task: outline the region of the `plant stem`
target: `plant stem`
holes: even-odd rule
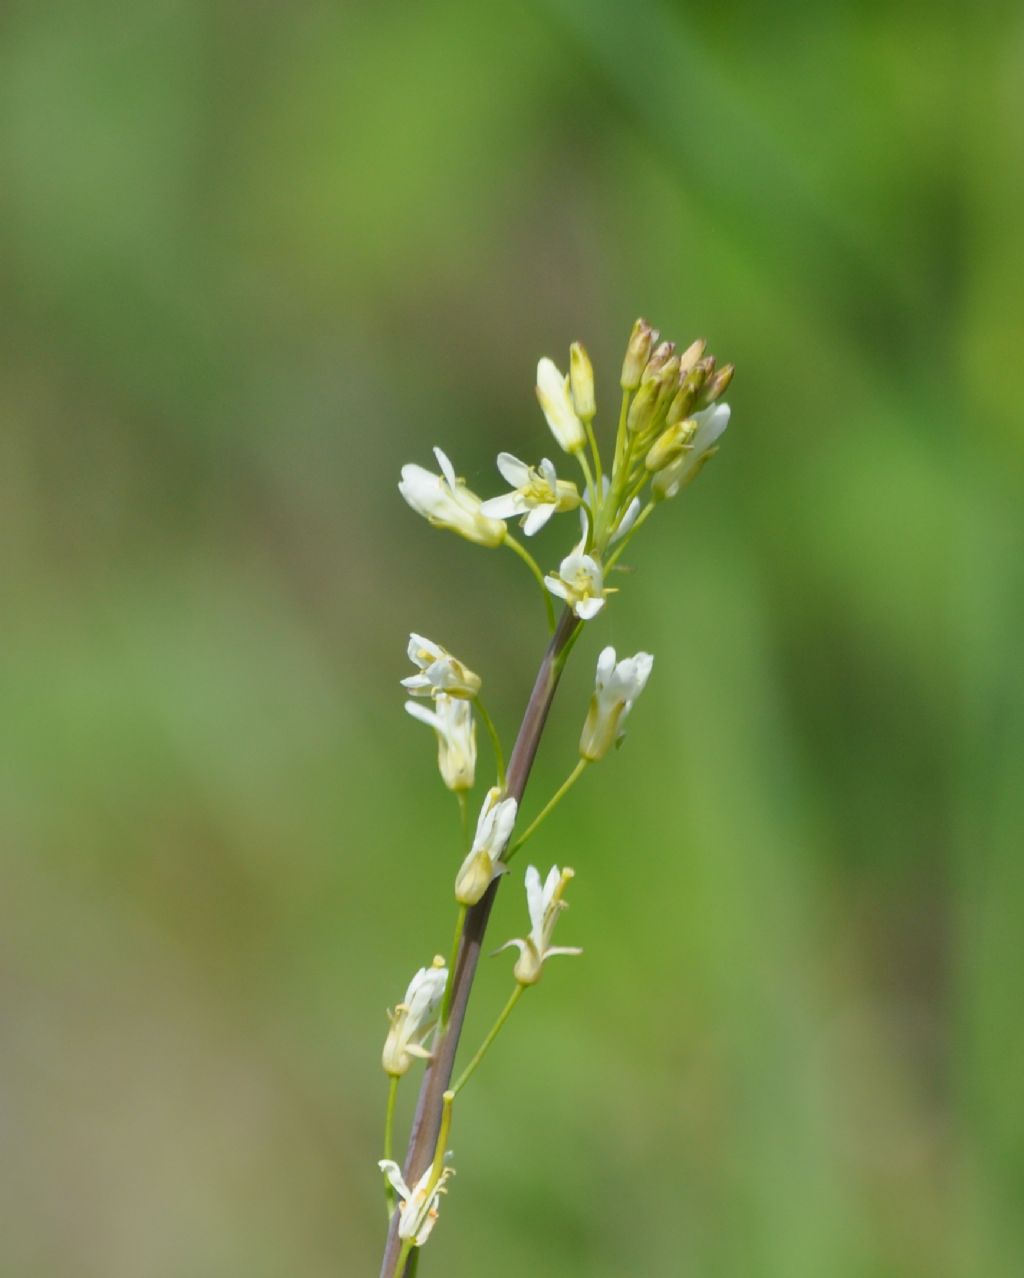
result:
[[[487,1051],[507,1020],[526,987],[517,983],[514,990],[497,1020],[483,1041],[481,1045],[451,1089],[456,1097],[482,1060]]]
[[[593,426],[593,419],[591,418],[584,423],[594,462],[597,488],[595,494],[595,501],[600,501],[601,497],[602,477],[602,470],[599,450]]]
[[[443,1095],[453,1075],[454,1061],[487,925],[500,880],[495,880],[480,901],[467,911],[454,971],[448,1024],[435,1045],[431,1061],[426,1066],[417,1103],[403,1173],[407,1182],[414,1185],[429,1164],[434,1152],[442,1117]],[[564,610],[542,660],[508,764],[506,793],[521,802],[560,676],[566,650],[579,631],[581,624],[569,609]],[[397,1234],[397,1212],[389,1229],[381,1270],[381,1278],[402,1278],[403,1271],[398,1262],[402,1248]]]
[[[393,1136],[394,1116],[400,1076],[392,1075],[389,1080],[389,1089],[385,1119],[384,1140],[384,1158],[393,1159]],[[385,1189],[387,1209],[389,1221],[394,1211],[396,1198],[395,1192],[389,1180],[385,1176]]]
[[[573,770],[541,811],[534,819],[525,831],[505,853],[502,859],[507,865],[515,854],[527,841],[546,818],[554,809],[579,778],[587,766],[588,760],[580,758]]]
[[[503,789],[505,785],[505,767],[504,756],[498,732],[493,722],[479,696],[474,699],[481,718],[490,737],[495,758],[498,786]]]
[[[515,538],[511,534],[507,534],[504,543],[518,555],[528,567],[535,578],[539,586],[544,599],[550,632],[555,632],[555,619],[554,608],[551,595],[544,582],[544,575],[530,552]]]

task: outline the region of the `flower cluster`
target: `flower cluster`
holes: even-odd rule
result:
[[[623,740],[625,724],[652,671],[653,657],[645,651],[620,659],[611,645],[600,651],[576,763],[566,780],[518,838],[512,840],[525,782],[520,767],[517,787],[506,779],[501,740],[480,699],[482,680],[463,662],[433,640],[413,632],[407,648],[414,672],[402,679],[408,713],[435,731],[441,780],[458,798],[464,837],[453,888],[458,910],[455,947],[448,963],[440,956],[412,977],[403,999],[391,1013],[381,1061],[391,1083],[382,1169],[394,1221],[389,1245],[397,1276],[412,1248],[423,1246],[432,1231],[451,1168],[445,1165],[453,1102],[525,991],[539,982],[549,957],[582,954],[580,948],[553,945],[553,935],[574,870],[553,865],[544,880],[534,864],[524,874],[529,933],[500,947],[519,951],[513,969],[514,987],[503,1012],[457,1081],[451,1083],[455,1047],[474,966],[461,960],[471,924],[482,935],[489,895],[517,852],[583,774]],[[560,476],[548,456],[533,465],[508,452],[498,453],[497,468],[510,491],[484,500],[469,489],[441,448],[434,449],[439,475],[411,463],[403,467],[399,490],[411,508],[432,523],[486,548],[509,547],[526,563],[542,591],[552,630],[556,629],[552,599],[563,600],[566,611],[545,660],[564,659],[583,625],[597,617],[616,590],[607,583],[627,545],[658,506],[683,490],[715,454],[731,413],[721,398],[733,375],[732,365],[718,366],[701,339],[679,352],[641,319],[633,326],[620,374],[621,400],[613,450],[603,458],[594,429],[597,407],[593,369],[583,345],[570,346],[568,376],[546,357],[537,364],[536,395],[554,441],[580,473],[577,482]],[[411,1188],[390,1149],[397,1087],[417,1059],[432,1060],[431,1078],[442,1069],[443,1111],[429,1138],[433,1148],[416,1147],[417,1126],[406,1165]],[[575,511],[582,531],[547,574],[507,527],[514,518],[528,539]],[[532,759],[557,678],[538,679],[513,757]],[[477,780],[477,716],[484,723],[493,746],[496,780],[484,797],[472,836],[467,797]]]
[[[593,620],[614,590],[605,581],[626,543],[658,503],[674,497],[691,482],[715,453],[731,414],[721,397],[733,378],[733,365],[719,366],[701,338],[680,352],[640,318],[633,327],[620,375],[622,398],[612,466],[605,470],[593,428],[596,406],[593,370],[585,349],[577,342],[570,349],[569,375],[564,375],[550,358],[538,361],[536,395],[556,444],[579,463],[585,487],[582,495],[574,482],[558,477],[554,464],[545,456],[535,467],[507,452],[499,453],[496,466],[511,491],[483,501],[458,478],[446,453],[434,448],[440,475],[411,464],[403,467],[399,489],[408,504],[435,526],[447,528],[480,545],[496,547],[506,544],[532,562],[507,529],[506,521],[517,517],[526,536],[533,537],[557,514],[580,510],[583,536],[550,573],[534,572],[547,591],[564,601],[579,621]]]

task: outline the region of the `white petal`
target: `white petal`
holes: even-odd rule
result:
[[[576,604],[574,610],[578,618],[582,620],[588,620],[593,618],[600,611],[603,606],[605,601],[603,597],[598,596],[583,599]]]
[[[518,491],[485,500],[481,506],[482,513],[489,517],[497,519],[506,519],[522,512],[524,504]]]
[[[384,1173],[392,1186],[403,1200],[410,1200],[411,1192],[404,1180],[400,1167],[392,1159],[380,1159],[377,1164]]]
[[[541,883],[539,870],[531,864],[526,870],[525,883],[528,910],[533,932],[538,934],[541,928],[545,909],[544,893]]]
[[[544,579],[546,586],[551,593],[563,599],[568,599],[568,592],[567,588],[560,578],[548,574]]]
[[[456,488],[457,480],[452,464],[448,457],[439,447],[435,447],[433,451],[442,472],[449,485],[453,490]]]
[[[445,726],[436,712],[417,702],[409,701],[405,703],[405,710],[413,717],[433,728],[436,731],[442,731]]]
[[[525,536],[532,536],[542,528],[556,511],[555,503],[544,503],[533,508],[526,516],[523,525]]]
[[[621,538],[631,529],[637,518],[641,508],[640,498],[636,496],[627,508],[609,542],[610,545]]]
[[[523,462],[510,453],[504,452],[498,454],[497,461],[497,467],[503,478],[515,488],[524,487],[529,481],[529,467]]]

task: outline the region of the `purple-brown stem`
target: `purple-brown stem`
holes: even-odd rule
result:
[[[442,1097],[452,1078],[456,1053],[488,920],[500,881],[496,879],[479,902],[468,910],[460,939],[453,980],[449,1020],[444,1033],[439,1037],[423,1077],[414,1115],[404,1168],[405,1183],[414,1186],[434,1157],[442,1113]],[[505,793],[521,802],[561,672],[566,650],[581,624],[568,608],[563,613],[542,660],[508,764]],[[398,1211],[391,1220],[379,1278],[403,1278],[394,1272],[401,1248],[397,1233]]]

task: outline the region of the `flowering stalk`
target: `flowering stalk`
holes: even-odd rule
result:
[[[389,1080],[384,1157],[379,1161],[388,1186],[390,1221],[380,1278],[412,1278],[420,1251],[433,1229],[451,1168],[445,1164],[454,1101],[488,1053],[526,989],[538,983],[550,956],[582,954],[579,948],[551,944],[555,924],[567,905],[563,897],[575,871],[552,866],[545,879],[533,864],[525,871],[530,933],[499,948],[517,948],[513,991],[484,1040],[452,1086],[459,1040],[495,894],[514,854],[531,838],[584,772],[622,743],[625,723],[651,672],[654,658],[643,652],[618,660],[611,646],[601,652],[574,768],[516,841],[511,841],[533,763],[565,662],[585,625],[600,615],[616,591],[607,581],[623,551],[657,508],[688,485],[713,455],[729,420],[729,406],[717,402],[732,377],[731,365],[718,369],[700,340],[679,354],[641,319],[633,328],[620,376],[622,396],[611,467],[604,467],[594,423],[597,407],[591,363],[580,343],[572,345],[568,377],[548,358],[537,365],[537,396],[555,441],[581,468],[585,490],[558,476],[548,457],[533,467],[510,453],[499,453],[498,469],[513,491],[484,501],[469,489],[446,454],[435,448],[440,475],[411,464],[403,467],[400,491],[412,509],[435,525],[488,549],[506,545],[521,558],[542,590],[551,632],[506,769],[500,738],[480,699],[482,679],[446,649],[418,634],[411,635],[408,652],[417,672],[402,681],[412,698],[405,709],[435,731],[441,780],[458,798],[464,825],[463,859],[454,877],[457,919],[450,960],[439,957],[416,974],[394,1012],[382,1059]],[[527,538],[572,510],[579,513],[582,537],[546,576],[532,554],[506,530],[505,520],[518,517]],[[417,1057],[426,1060],[403,1168],[391,1156],[397,1087]],[[482,719],[493,746],[497,782],[486,794],[472,839],[468,835],[468,794],[476,782],[476,715]],[[565,602],[556,622],[553,596]]]

